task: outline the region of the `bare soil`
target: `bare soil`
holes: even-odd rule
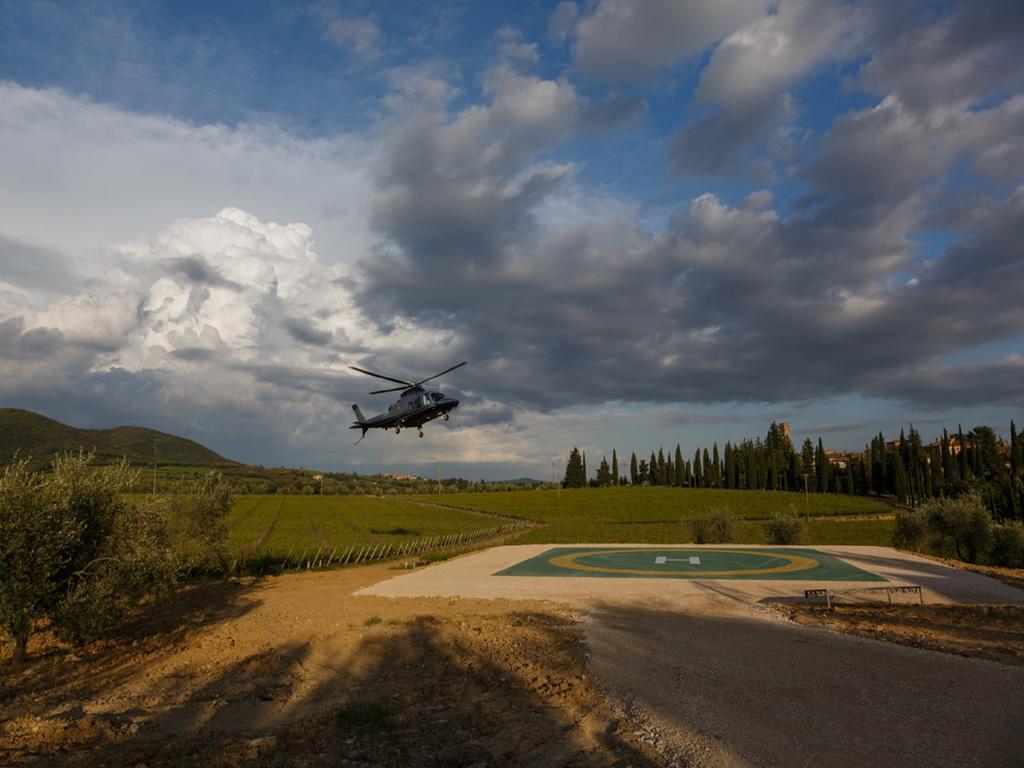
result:
[[[972,658],[978,658],[1024,667],[1024,606],[991,604],[973,605],[916,605],[903,603],[851,604],[838,603],[832,611],[821,605],[783,604],[775,606],[791,620],[800,624],[818,626],[905,645],[950,653]],[[928,557],[930,559],[961,571],[980,574],[1019,589],[1024,589],[1024,569],[977,565],[949,559]]]
[[[831,609],[821,605],[797,604],[776,604],[777,609],[794,622],[805,625],[818,626],[914,647],[923,648],[1024,667],[1024,607],[991,605],[923,605],[874,603],[870,604],[837,604]]]
[[[41,632],[30,643],[31,660],[19,669],[0,661],[0,764],[24,766],[310,766],[331,765],[430,766],[656,765],[658,760],[642,729],[607,702],[589,677],[587,652],[573,612],[547,603],[447,598],[404,600],[351,596],[354,590],[390,576],[387,564],[362,568],[191,587],[121,630],[116,637],[72,652]]]

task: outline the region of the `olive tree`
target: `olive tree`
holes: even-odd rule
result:
[[[185,493],[176,495],[171,499],[172,515],[184,547],[197,557],[200,565],[209,570],[219,570],[224,578],[228,577],[230,569],[228,537],[228,516],[231,506],[231,488],[220,473],[211,472],[202,480],[190,485]]]
[[[979,493],[972,491],[959,497],[934,499],[921,506],[921,511],[927,521],[928,530],[933,535],[933,548],[940,553],[952,550],[959,559],[975,564],[992,549],[993,520]]]
[[[48,476],[29,471],[27,462],[16,462],[6,469],[0,481],[0,554],[5,567],[0,570],[0,621],[14,640],[16,661],[24,658],[28,634],[35,620],[48,618],[59,636],[78,642],[94,638],[134,608],[144,595],[157,593],[173,582],[175,570],[173,551],[167,532],[165,507],[157,502],[133,504],[123,495],[135,479],[135,473],[124,463],[99,469],[92,466],[93,455],[69,453],[56,458]]]
[[[81,533],[82,525],[67,514],[67,508],[60,504],[52,486],[40,474],[30,471],[28,460],[18,460],[5,468],[0,479],[0,564],[0,625],[14,641],[14,661],[19,663],[25,659],[27,642],[33,622],[51,613],[59,599],[62,574],[71,561],[71,546]]]

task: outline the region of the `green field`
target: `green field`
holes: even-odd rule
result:
[[[515,543],[638,543],[663,544],[691,542],[692,534],[688,521],[695,517],[721,513],[731,517],[733,539],[736,543],[767,544],[763,521],[780,515],[804,517],[803,542],[809,544],[856,544],[889,545],[892,534],[891,508],[874,500],[840,495],[803,495],[795,493],[656,488],[611,488],[556,492],[552,490],[470,494],[446,494],[415,497],[251,495],[235,496],[229,518],[231,555],[241,561],[290,557],[293,562],[314,554],[391,545],[396,550],[426,543],[425,550],[443,548],[446,536],[479,536],[509,522],[500,516],[520,517],[538,523],[516,534]]]
[[[692,541],[692,533],[687,521],[695,517],[724,514],[733,519],[732,533],[735,543],[761,544],[767,542],[763,521],[780,516],[804,518],[803,542],[825,544],[890,545],[893,529],[892,508],[876,500],[856,496],[757,491],[738,491],[711,489],[628,488],[545,490],[504,493],[458,494],[422,497],[458,507],[484,510],[498,514],[520,516],[546,524],[528,530],[517,537],[516,543],[683,543]],[[864,519],[848,519],[859,515]]]
[[[396,548],[404,544],[458,534],[473,533],[496,527],[503,521],[478,512],[428,506],[393,497],[351,496],[239,496],[235,498],[229,519],[231,548],[234,553],[248,557],[311,554],[318,550],[327,552],[349,548],[392,544]]]

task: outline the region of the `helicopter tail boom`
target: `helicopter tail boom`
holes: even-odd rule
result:
[[[360,409],[357,404],[353,404],[352,408],[355,414],[357,421],[360,425],[366,423],[366,420]]]

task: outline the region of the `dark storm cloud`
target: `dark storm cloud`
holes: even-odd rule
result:
[[[428,327],[453,331],[462,342],[457,354],[473,360],[459,380],[501,402],[526,402],[542,408],[609,401],[748,402],[811,399],[857,391],[895,395],[944,356],[982,342],[1008,338],[1024,326],[1022,265],[1012,238],[1022,228],[1020,196],[977,204],[943,258],[912,281],[918,250],[908,236],[920,213],[915,201],[919,185],[936,174],[940,164],[914,146],[925,137],[920,120],[892,101],[877,110],[840,118],[808,173],[813,192],[789,220],[754,210],[733,209],[706,194],[679,211],[662,234],[647,235],[628,220],[592,218],[584,225],[540,226],[539,213],[558,191],[557,184],[541,184],[533,195],[503,193],[500,182],[477,166],[448,168],[445,175],[398,172],[397,156],[376,205],[375,224],[397,249],[365,263],[357,295],[365,312],[385,324],[400,315]],[[878,157],[866,149],[873,136]]]
[[[979,403],[991,403],[1019,408],[1024,406],[1024,358],[1017,357],[990,362],[958,365],[940,365],[903,371],[881,378],[876,388],[886,397],[898,399],[913,407],[938,410],[973,406]]]
[[[234,290],[240,290],[241,286],[234,282],[226,279],[200,255],[166,259],[164,263],[170,273],[180,276],[200,286],[227,288]]]
[[[330,332],[318,330],[310,323],[303,319],[295,317],[287,317],[282,320],[282,325],[290,336],[295,340],[301,343],[321,347],[329,345],[333,337]]]
[[[23,318],[17,317],[0,322],[0,359],[16,360],[21,359],[32,359],[49,355],[59,349],[64,343],[64,335],[54,329],[36,328],[26,331]]]
[[[174,349],[170,353],[171,357],[181,360],[193,362],[205,362],[215,360],[219,353],[216,351],[200,347],[186,347]]]

